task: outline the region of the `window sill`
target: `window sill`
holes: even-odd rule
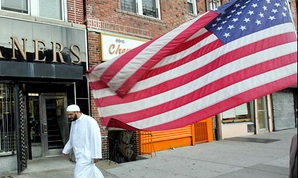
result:
[[[4,152],[0,151],[0,157],[9,156],[13,156],[14,154],[15,153],[11,151],[9,152]]]
[[[234,121],[222,121],[223,124],[253,124],[253,122],[251,121],[236,121],[232,120]]]
[[[192,12],[187,12],[187,15],[194,17],[197,17],[198,15],[199,14],[190,13]]]
[[[115,9],[115,13],[116,12],[128,15],[137,17],[139,18],[148,19],[148,20],[157,22],[162,23],[164,24],[165,22],[159,18],[157,18],[149,16],[141,15],[136,13],[123,10],[119,9]]]

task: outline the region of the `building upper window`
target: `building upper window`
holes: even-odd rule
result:
[[[221,1],[219,0],[206,0],[207,10],[213,10],[220,6],[221,5]]]
[[[54,19],[66,21],[66,13],[67,15],[66,8],[66,0],[0,0],[1,2],[1,10],[8,11],[10,11],[20,13],[27,14],[31,16],[36,16]]]
[[[28,2],[25,0],[1,0],[1,9],[4,10],[12,11],[17,12],[24,13],[28,13]]]
[[[197,10],[196,3],[195,2],[197,1],[193,0],[187,0],[188,8],[188,12],[193,14],[197,15]]]
[[[121,10],[123,10],[135,13],[141,15],[157,18],[160,18],[160,11],[159,0],[121,0]]]

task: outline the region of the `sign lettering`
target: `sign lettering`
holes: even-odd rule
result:
[[[7,50],[7,48],[0,48],[0,59],[5,60],[16,60],[29,62],[29,60],[33,62],[40,62],[59,63],[63,64],[68,63],[77,65],[81,63],[82,59],[80,55],[79,56],[80,48],[78,45],[74,44],[72,45],[68,48],[64,47],[62,43],[51,41],[50,49],[47,48],[47,44],[43,41],[41,41],[37,39],[32,40],[33,42],[34,54],[32,59],[29,59],[28,58],[27,44],[27,40],[26,38],[22,38],[22,45],[16,37],[10,37],[12,46],[11,47],[11,52],[12,50],[11,56],[6,55],[9,53],[4,53],[4,50]],[[74,60],[70,58],[70,54],[74,56]],[[70,59],[70,61],[66,61],[69,60]],[[5,55],[2,54],[7,54]]]

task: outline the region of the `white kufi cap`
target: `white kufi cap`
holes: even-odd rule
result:
[[[66,110],[67,112],[71,112],[80,111],[80,107],[78,105],[72,104],[73,105],[69,105]]]

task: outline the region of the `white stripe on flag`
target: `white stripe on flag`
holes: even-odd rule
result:
[[[117,90],[117,88],[119,88],[125,83],[127,78],[131,78],[129,77],[134,73],[131,73],[131,71],[135,71],[140,68],[141,68],[143,64],[150,60],[154,55],[165,47],[168,43],[174,39],[184,31],[191,26],[207,13],[206,13],[196,18],[191,20],[186,23],[183,24],[162,36],[158,39],[154,41],[153,42],[153,43],[149,45],[141,51],[134,57],[121,69],[118,72],[108,83],[108,84],[113,90]],[[118,77],[122,75],[124,76],[122,77]]]
[[[169,102],[175,99],[188,94],[223,77],[241,70],[263,62],[268,61],[274,58],[286,55],[287,54],[295,52],[296,49],[289,47],[292,45],[296,45],[296,41],[291,43],[282,45],[271,48],[265,50],[245,57],[230,63],[219,68],[195,80],[194,80],[187,84],[181,86],[172,90],[147,98],[127,103],[120,104],[103,107],[100,108],[112,112],[105,112],[106,116],[120,114],[124,112],[123,107],[127,113],[132,112],[138,111],[164,103]],[[167,74],[169,76],[175,75],[179,71],[181,71],[181,67],[180,69],[168,71]],[[263,84],[263,80],[259,80],[261,86]],[[153,100],[155,102],[149,102]],[[244,92],[245,90],[240,91]],[[187,70],[187,66],[185,66]]]
[[[297,63],[288,65],[266,73],[244,80],[235,84],[213,93],[193,102],[187,104],[174,110],[169,111],[152,117],[129,123],[128,124],[134,127],[142,129],[142,127],[146,126],[146,128],[151,127],[169,122],[173,121],[180,118],[188,115],[192,113],[203,109],[225,100],[226,99],[241,93],[243,92],[268,83],[288,76],[291,74],[295,74],[297,70]],[[286,73],[283,71],[291,71],[291,73]],[[128,108],[130,106],[125,106]]]
[[[171,55],[166,57],[159,62],[154,66],[151,68],[153,69],[164,66],[165,65],[169,65],[167,64],[173,63],[180,60],[180,59],[185,57],[190,54],[205,46],[206,46],[211,43],[217,40],[217,37],[214,35],[212,35],[207,38],[194,45],[187,49],[178,53],[174,54]],[[196,34],[195,37],[199,37],[199,36],[203,35],[208,32],[204,27],[203,29],[199,31],[201,33]],[[192,37],[191,37],[188,41],[194,38]],[[183,44],[180,45],[183,46]]]
[[[272,34],[271,30],[272,31],[282,33],[286,33],[292,31],[292,24],[288,24],[283,27],[277,26],[259,32],[239,39],[232,42],[215,50],[188,63],[182,65],[176,68],[147,79],[139,81],[130,91],[129,93],[136,92],[140,91],[152,86],[160,84],[164,82],[178,77],[184,74],[192,71],[204,66],[213,61],[220,56],[227,53],[240,47],[239,44],[243,44],[243,46],[278,34]],[[274,54],[277,56],[282,56],[281,51],[283,55],[295,52],[296,48],[286,48],[282,46],[276,47],[276,49],[271,52],[267,54],[273,56],[267,60],[272,59],[274,56],[271,55]],[[98,90],[94,91],[94,95],[101,98],[109,96],[114,96],[115,93],[109,89],[105,88]],[[254,60],[259,58],[252,56],[253,59],[256,63],[248,63],[246,58],[242,60],[244,65],[238,62],[236,67],[241,66],[245,68],[244,66],[248,67],[252,65],[263,61]],[[200,49],[195,45],[190,49],[187,50],[187,53],[191,53],[195,51]],[[212,35],[208,41],[208,44],[213,41],[217,39]],[[182,58],[177,54],[170,58],[178,59]],[[269,57],[262,54],[260,54],[260,58]],[[170,59],[168,59],[167,64],[171,63]],[[225,51],[225,49],[229,49],[229,51]],[[157,63],[158,67],[161,65]],[[228,73],[224,74],[228,76]],[[258,52],[254,55],[259,54]]]

